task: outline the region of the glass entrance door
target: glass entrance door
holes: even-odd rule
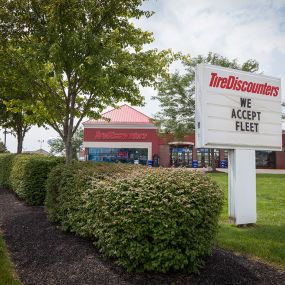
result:
[[[212,161],[212,154],[211,149],[205,148],[199,148],[201,149],[197,149],[197,153],[198,167],[207,167],[211,165]],[[221,152],[217,149],[214,149],[214,156],[216,167],[219,167],[220,153]]]

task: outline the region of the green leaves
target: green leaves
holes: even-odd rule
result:
[[[171,51],[159,51],[155,49],[147,49],[145,45],[152,43],[154,39],[151,33],[135,27],[131,20],[135,18],[148,17],[153,13],[141,10],[142,0],[95,1],[91,0],[59,0],[37,1],[25,0],[13,1],[3,0],[0,12],[0,32],[3,36],[1,44],[14,68],[13,73],[25,79],[20,87],[25,85],[34,96],[32,105],[38,119],[54,128],[60,135],[68,149],[66,153],[70,156],[71,133],[75,133],[83,118],[87,116],[99,117],[102,110],[108,106],[114,106],[119,102],[124,101],[134,105],[140,105],[144,102],[140,92],[140,86],[156,86],[159,78],[167,73],[168,67],[173,58]],[[23,56],[15,58],[8,46],[20,49]],[[76,117],[78,122],[74,123]]]
[[[0,154],[0,187],[9,188],[11,188],[11,184],[10,175],[12,166],[12,162],[15,156],[15,154],[8,154],[4,153],[6,154]]]
[[[73,139],[72,140],[72,153],[73,159],[78,160],[78,154],[83,148],[83,129],[81,128],[77,130],[77,131],[74,135]],[[60,155],[64,156],[65,146],[63,141],[61,138],[57,138],[50,143],[50,153],[53,155]]]
[[[36,72],[35,67],[36,66],[30,67],[29,58],[22,48],[13,45],[9,42],[0,46],[0,122],[0,126],[7,128],[17,137],[18,143],[18,152],[22,151],[23,140],[27,132],[33,124],[42,125],[44,124],[43,118],[39,116],[40,112],[33,107],[37,100],[34,95],[35,87],[31,87],[27,77]],[[36,73],[40,73],[39,69]]]
[[[175,138],[181,139],[187,134],[193,133],[194,127],[194,118],[195,104],[193,94],[193,86],[191,86],[188,75],[181,75],[177,72],[164,79],[161,83],[158,89],[158,95],[154,97],[154,98],[159,100],[162,111],[156,114],[155,119],[158,121],[161,128],[165,133],[172,132],[177,137]]]
[[[54,221],[59,222],[64,230],[68,230],[80,235],[94,239],[96,244],[107,256],[114,257],[128,270],[165,272],[174,270],[197,271],[203,263],[205,256],[209,254],[218,225],[218,219],[223,203],[223,194],[220,188],[206,176],[186,170],[153,169],[137,166],[114,164],[104,164],[76,163],[69,166],[59,166],[50,173],[48,180],[46,205],[49,217]]]
[[[63,162],[62,158],[54,157],[48,157],[41,155],[34,155],[24,154],[5,158],[10,158],[9,169],[5,171],[5,175],[9,174],[9,179],[6,175],[6,179],[8,180],[8,186],[22,199],[26,202],[31,205],[42,205],[45,199],[45,185],[47,177],[52,168],[58,164]],[[6,162],[0,157],[0,166],[1,168],[1,163]]]

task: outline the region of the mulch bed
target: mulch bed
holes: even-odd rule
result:
[[[109,284],[139,284],[143,285],[150,284],[176,285],[181,284],[248,284],[285,284],[285,272],[281,271],[259,262],[253,261],[244,256],[238,255],[220,248],[214,249],[213,255],[209,257],[204,268],[199,275],[175,273],[167,274],[147,273],[128,273],[112,260],[104,258],[101,254],[89,240],[83,239],[72,234],[62,232],[52,223],[48,221],[43,207],[27,206],[24,202],[20,201],[8,190],[0,189],[0,227],[3,233],[18,275],[23,284],[32,284],[41,285],[48,284],[57,285],[74,284],[79,285],[96,284],[100,285]]]

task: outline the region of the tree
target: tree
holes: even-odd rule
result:
[[[7,153],[8,152],[6,147],[2,141],[0,139],[0,153]]]
[[[183,138],[185,135],[193,132],[195,123],[194,115],[195,109],[194,88],[193,83],[195,78],[191,78],[189,74],[182,75],[177,72],[164,79],[159,87],[157,96],[154,96],[153,99],[158,99],[160,105],[161,111],[155,115],[155,120],[158,125],[162,131],[166,133],[170,133],[174,134],[175,138],[179,140]]]
[[[236,59],[232,60],[215,53],[209,52],[207,56],[200,55],[191,59],[187,56],[183,58],[182,62],[185,68],[185,74],[181,74],[177,71],[162,80],[159,86],[157,95],[152,98],[157,99],[160,104],[161,111],[156,114],[155,118],[162,132],[173,133],[176,139],[180,140],[186,135],[194,132],[195,112],[195,68],[197,64],[204,63],[235,69],[237,69],[249,72],[256,72],[259,68],[258,62],[254,60],[248,60],[242,64],[238,64]],[[212,148],[211,153],[212,161],[211,165],[215,170],[214,151]]]
[[[72,139],[72,158],[74,159],[78,159],[78,154],[83,148],[83,129],[81,128],[77,130]],[[56,154],[64,155],[65,153],[65,146],[63,140],[60,138],[59,138],[52,140],[50,143],[51,150],[51,154],[55,155]]]
[[[28,115],[22,110],[17,112],[12,112],[8,110],[7,111],[7,107],[0,98],[0,126],[5,129],[6,132],[8,131],[6,129],[9,129],[11,134],[13,134],[17,139],[17,153],[21,153],[23,148],[23,144],[24,138],[26,134],[31,127],[31,123],[27,120]]]
[[[30,93],[29,87],[25,83],[25,78],[19,74],[16,73],[13,67],[7,61],[4,51],[1,46],[0,51],[0,126],[5,129],[10,129],[9,133],[12,133],[17,139],[17,154],[22,152],[24,138],[26,134],[33,124],[39,121],[36,114],[32,108],[33,99]],[[17,54],[20,54],[19,50]],[[12,53],[12,49],[10,46],[11,51]]]
[[[24,76],[34,99],[33,104],[34,111],[59,134],[65,145],[67,164],[72,158],[72,138],[84,117],[99,118],[102,111],[106,106],[114,106],[122,100],[138,106],[144,102],[139,90],[139,86],[155,86],[158,77],[166,74],[173,55],[169,50],[160,52],[155,49],[144,49],[144,45],[150,43],[154,40],[151,33],[143,31],[135,26],[130,20],[135,18],[150,17],[153,13],[139,9],[144,0],[104,0],[100,1],[88,0],[49,0],[45,1],[35,0],[21,0],[15,1],[1,0],[0,19],[1,44],[5,54],[5,62],[12,66],[16,75]]]

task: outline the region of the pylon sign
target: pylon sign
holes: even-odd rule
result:
[[[205,64],[199,64],[196,69],[195,118],[196,148],[220,148],[229,149],[228,166],[228,187],[229,219],[237,225],[256,223],[257,218],[256,209],[256,183],[255,150],[270,150],[277,151],[282,150],[281,80],[273,77]]]
[[[197,147],[240,149],[277,150],[282,150],[281,97],[281,80],[277,78],[225,68],[205,64],[197,65],[196,74],[196,141]]]

